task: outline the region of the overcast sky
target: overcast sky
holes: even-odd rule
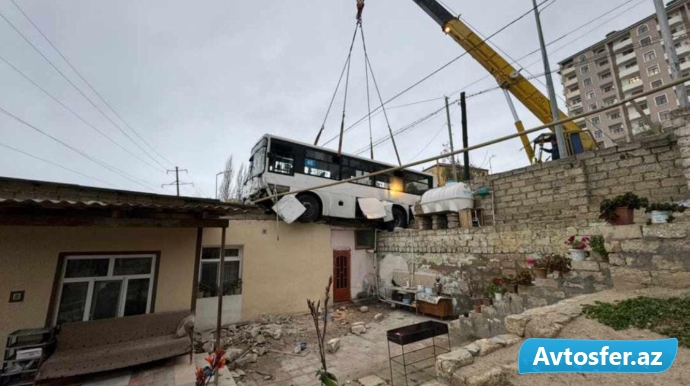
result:
[[[238,163],[248,159],[251,147],[265,132],[312,143],[324,117],[349,46],[354,26],[355,0],[231,1],[128,0],[106,1],[80,0],[15,0],[136,134],[98,99],[23,16],[10,0],[0,0],[0,12],[14,25],[110,117],[109,121],[96,109],[0,17],[0,55],[88,122],[84,123],[0,60],[0,107],[98,161],[100,165],[0,113],[0,143],[96,178],[88,178],[0,146],[0,176],[173,193],[175,188],[160,186],[173,180],[157,162],[168,168],[176,166],[190,170],[180,179],[196,183],[182,188],[182,195],[213,197],[216,172],[223,170],[225,159],[232,154]],[[368,52],[385,101],[463,52],[412,0],[367,0],[363,18]],[[547,43],[622,3],[628,5],[548,47],[553,68],[557,62],[604,38],[606,32],[624,27],[654,12],[653,0],[602,0],[555,1],[542,14]],[[441,97],[462,89],[469,95],[495,86],[491,77],[470,87],[466,87],[487,73],[468,55],[388,105],[392,107]],[[492,91],[468,99],[469,137],[471,145],[515,132],[513,121],[502,91]],[[530,0],[497,0],[489,1],[445,0],[446,4],[482,33],[488,36],[532,7]],[[403,163],[437,154],[448,139],[442,113],[396,138]],[[529,15],[491,40],[515,59],[538,48],[534,15]],[[471,163],[488,168],[490,157],[494,173],[528,165],[518,139],[471,153]],[[358,40],[353,53],[346,126],[367,114],[362,49]],[[394,131],[443,106],[443,100],[388,109],[391,125]],[[369,143],[367,122],[351,130],[344,138],[344,152],[355,152]],[[338,134],[342,105],[341,92],[330,115],[321,143]],[[375,148],[376,160],[396,163],[390,141]],[[519,62],[532,74],[544,73],[538,53]],[[382,114],[373,119],[374,140],[388,134]],[[452,107],[456,148],[461,144],[459,107]],[[527,128],[540,123],[521,105],[518,111]],[[554,77],[558,96],[563,95],[558,75]],[[144,138],[161,156],[140,141],[138,135]],[[117,146],[96,131],[94,127],[112,139]],[[128,179],[106,167],[128,174]]]

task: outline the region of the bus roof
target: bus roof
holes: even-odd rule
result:
[[[266,139],[274,138],[312,148],[330,152],[331,153],[335,153],[335,151],[324,147],[317,146],[303,142],[290,139],[270,134],[266,134],[261,137]],[[391,168],[398,167],[395,165],[362,157],[346,153],[341,153],[345,156],[368,162],[372,162],[380,165],[387,166]],[[404,169],[404,170],[432,177],[434,177],[433,174],[415,170],[411,169]],[[257,143],[261,141],[261,138]]]

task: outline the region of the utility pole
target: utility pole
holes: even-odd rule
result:
[[[187,169],[180,169],[176,165],[175,170],[168,170],[165,172],[169,173],[175,172],[175,181],[171,183],[167,184],[162,184],[161,187],[163,188],[166,186],[170,186],[175,185],[176,187],[176,194],[179,198],[180,194],[180,190],[179,192],[180,185],[189,185],[194,186],[194,184],[192,183],[181,183],[179,179],[179,173],[180,171],[187,172]]]
[[[445,100],[445,105],[447,117],[448,131],[449,135],[450,147],[451,154],[454,152],[454,148],[452,130],[450,115],[449,110],[449,99],[446,95]],[[457,171],[456,167],[455,156],[451,156],[451,168],[454,181],[458,181]]]
[[[539,12],[536,0],[532,0],[533,4],[540,44],[548,91],[553,121],[559,120],[559,111],[556,99],[556,96],[547,53],[545,45]],[[562,125],[555,125],[554,130],[556,135],[557,145],[561,159],[569,156],[569,150],[566,142]]]
[[[658,22],[664,43],[665,49],[673,80],[681,78],[680,69],[680,64],[676,52],[666,10],[662,0],[654,0]],[[675,91],[680,108],[688,108],[688,98],[684,84],[675,86]]]
[[[460,98],[461,116],[462,134],[463,148],[469,148],[468,139],[467,112],[466,105],[466,95],[463,91]],[[464,169],[463,176],[463,180],[466,182],[470,180],[470,168],[469,151],[465,151],[463,154]]]

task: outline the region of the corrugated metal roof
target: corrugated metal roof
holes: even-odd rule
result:
[[[197,210],[201,211],[205,210],[217,212],[246,212],[254,210],[254,208],[235,204],[213,204],[205,202],[194,203],[189,201],[172,204],[161,204],[137,202],[138,203],[116,202],[105,202],[92,200],[86,201],[63,200],[28,198],[19,199],[13,198],[0,198],[0,206],[37,206],[47,208],[109,208],[132,209],[148,209],[171,210],[193,211]]]

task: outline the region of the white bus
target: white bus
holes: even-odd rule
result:
[[[244,185],[242,197],[244,201],[253,201],[272,194],[313,187],[335,180],[343,180],[394,167],[393,165],[377,162],[351,155],[343,154],[339,157],[336,152],[324,148],[265,134],[252,150],[250,161],[250,174]],[[307,209],[298,221],[313,222],[322,217],[344,218],[348,219],[365,218],[358,204],[358,198],[375,198],[385,203],[392,203],[393,222],[388,226],[407,227],[411,218],[411,207],[420,199],[422,194],[433,187],[434,179],[433,175],[409,170],[403,170],[392,173],[374,176],[343,184],[298,194],[297,198]],[[267,200],[260,203],[270,207],[273,203]]]

